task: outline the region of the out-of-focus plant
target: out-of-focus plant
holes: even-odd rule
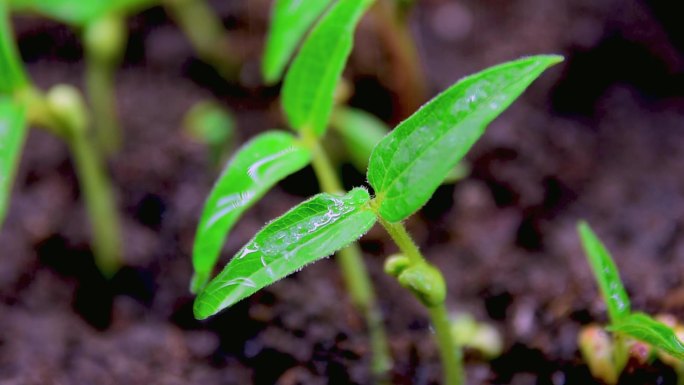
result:
[[[194,105],[187,113],[184,118],[183,126],[186,133],[194,140],[204,144],[208,147],[209,151],[210,161],[215,167],[219,168],[223,166],[235,141],[236,131],[236,125],[235,120],[231,113],[213,101],[201,101]]]
[[[363,13],[371,4],[372,0],[340,0],[331,7],[316,25],[301,48],[285,78],[282,94],[282,103],[288,123],[300,136],[277,132],[261,134],[237,151],[208,198],[198,229],[193,256],[195,274],[192,287],[198,294],[194,309],[196,318],[204,319],[315,261],[337,252],[352,298],[368,298],[373,292],[359,253],[352,259],[345,259],[344,252],[379,220],[399,247],[404,258],[394,271],[399,283],[415,295],[426,307],[431,317],[443,363],[445,383],[450,385],[463,383],[463,372],[459,349],[455,345],[445,304],[446,284],[439,270],[425,259],[401,222],[420,209],[484,131],[489,122],[506,109],[545,69],[561,60],[559,56],[536,56],[500,65],[464,79],[433,99],[374,146],[368,164],[368,179],[376,194],[373,198],[365,188],[357,188],[345,193],[319,141],[328,127],[333,110],[335,91],[352,45],[354,28]],[[207,284],[226,235],[240,215],[278,181],[311,163],[325,192],[299,205],[269,224],[241,249],[219,275]]]
[[[611,335],[598,325],[592,324],[584,327],[577,338],[580,350],[593,376],[609,384],[616,384],[630,357],[643,363],[653,358],[651,348],[658,350],[660,355],[671,364],[679,360],[680,364],[674,367],[681,367],[681,362],[684,358],[684,345],[672,328],[646,314],[632,311],[630,301],[622,283],[618,270],[609,252],[586,222],[579,222],[578,231],[588,260],[607,308],[609,323],[607,330]]]
[[[91,139],[88,128],[88,114],[78,90],[66,85],[57,85],[45,93],[37,89],[30,81],[25,72],[14,43],[12,30],[10,25],[6,0],[0,0],[0,94],[0,146],[2,150],[0,154],[0,222],[4,219],[13,180],[22,149],[28,125],[35,125],[45,129],[64,140],[69,146],[75,164],[89,216],[92,232],[92,245],[96,263],[104,274],[110,276],[118,270],[121,264],[121,245],[118,213],[116,209],[111,184],[106,172],[103,159]]]
[[[108,155],[115,153],[122,145],[122,135],[118,117],[115,88],[115,74],[122,58],[126,46],[127,36],[126,18],[130,15],[155,5],[164,5],[188,37],[201,59],[214,67],[220,75],[231,81],[235,81],[238,76],[238,59],[230,49],[229,40],[220,20],[203,0],[9,0],[14,11],[38,14],[69,25],[82,34],[86,65],[85,82],[94,120],[96,140],[100,148]]]

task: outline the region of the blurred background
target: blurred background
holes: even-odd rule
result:
[[[531,54],[558,53],[567,61],[549,71],[494,123],[467,158],[471,173],[457,184],[441,186],[432,201],[406,224],[427,257],[444,271],[449,290],[448,307],[494,324],[504,337],[504,354],[490,363],[469,355],[468,368],[472,384],[594,384],[576,350],[576,333],[583,324],[605,320],[605,313],[575,232],[576,220],[588,219],[613,253],[636,309],[652,312],[669,312],[684,318],[684,26],[681,0],[419,0],[408,16],[430,98],[464,76],[498,63]],[[286,128],[279,109],[279,86],[263,87],[259,71],[271,0],[209,1],[228,32],[231,52],[240,64],[237,79],[229,83],[196,54],[188,40],[163,7],[152,7],[127,18],[128,43],[115,85],[125,143],[109,163],[123,224],[126,266],[110,281],[97,272],[90,249],[87,219],[68,149],[44,131],[32,130],[23,154],[8,217],[0,233],[0,384],[370,384],[368,350],[364,323],[347,298],[335,263],[325,259],[262,291],[207,322],[194,321],[188,285],[192,273],[190,254],[201,207],[218,174],[207,147],[183,131],[184,116],[197,101],[212,100],[232,112],[235,120],[234,146],[270,128]],[[395,384],[431,384],[440,382],[439,362],[423,308],[382,271],[383,258],[396,250],[378,226],[361,243],[380,298],[395,360],[393,379]],[[409,115],[413,94],[401,88],[402,73],[394,68],[372,13],[363,19],[345,75],[351,86],[349,105],[368,111],[392,125]],[[41,17],[18,15],[12,19],[21,54],[33,80],[43,89],[62,82],[83,88],[83,49],[75,30]],[[225,247],[222,264],[265,223],[319,190],[309,167],[278,186],[240,221]],[[634,383],[675,383],[670,369],[657,367],[638,370],[627,378]],[[365,176],[345,161],[339,164],[347,187],[365,184]]]

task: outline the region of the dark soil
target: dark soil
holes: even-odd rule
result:
[[[575,222],[587,218],[615,255],[635,308],[653,313],[668,312],[684,318],[684,43],[684,28],[675,1],[557,0],[473,1],[423,0],[412,15],[412,25],[434,94],[470,72],[524,55],[551,52],[566,54],[567,61],[541,78],[510,110],[495,122],[468,157],[474,172],[466,181],[439,189],[433,201],[407,224],[428,257],[444,271],[449,286],[449,308],[456,313],[469,312],[497,326],[505,337],[505,354],[489,363],[470,356],[467,367],[471,384],[594,384],[578,355],[575,339],[581,325],[605,319],[605,312],[576,237]],[[237,53],[246,58],[239,88],[222,81],[195,57],[185,38],[158,7],[131,19],[131,42],[116,84],[127,144],[110,164],[123,216],[127,266],[109,282],[99,275],[93,264],[83,206],[66,146],[44,132],[32,130],[22,161],[9,216],[0,233],[3,261],[0,267],[0,384],[369,384],[368,345],[363,322],[348,301],[334,260],[322,261],[269,288],[203,324],[193,319],[188,284],[191,273],[190,252],[201,205],[216,176],[204,147],[188,139],[179,128],[184,114],[195,101],[215,97],[236,113],[241,141],[280,124],[276,88],[258,88],[258,63],[270,1],[214,2],[235,39]],[[362,242],[391,337],[395,384],[432,384],[440,382],[440,366],[424,310],[381,271],[382,257],[396,250],[377,227]],[[60,82],[81,85],[81,48],[73,32],[62,26],[34,19],[15,19],[21,50],[33,78],[43,88]],[[375,64],[379,51],[370,20],[363,22],[349,74],[357,86],[352,102],[394,122],[398,119],[386,77]],[[241,221],[226,246],[225,261],[265,223],[318,189],[308,168],[274,190]],[[624,374],[621,384],[675,384],[674,372],[661,364]],[[362,183],[364,176],[342,165],[347,182]]]

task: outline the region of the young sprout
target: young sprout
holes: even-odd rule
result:
[[[426,260],[401,223],[420,209],[482,134],[489,123],[501,113],[546,69],[562,60],[559,56],[534,56],[499,65],[463,79],[433,99],[377,143],[371,154],[367,174],[375,193],[373,198],[364,188],[357,188],[344,195],[326,158],[322,156],[318,140],[325,132],[332,109],[335,85],[343,68],[339,61],[345,58],[351,48],[353,26],[346,30],[347,20],[357,21],[371,1],[344,0],[335,4],[313,31],[288,72],[283,89],[283,104],[289,123],[301,135],[299,141],[288,135],[288,150],[263,151],[252,166],[228,167],[226,172],[235,172],[248,182],[245,189],[220,194],[209,202],[218,202],[223,198],[224,204],[204,212],[197,243],[208,223],[216,223],[251,204],[252,189],[262,181],[253,170],[267,163],[270,167],[258,175],[270,175],[285,165],[302,166],[311,160],[327,193],[320,194],[298,206],[269,224],[235,255],[222,272],[207,285],[196,285],[195,289],[202,289],[195,302],[195,317],[204,319],[313,262],[333,254],[358,239],[377,222],[381,223],[398,246],[403,257],[390,258],[385,268],[424,305],[431,318],[443,364],[445,385],[462,384],[464,376],[460,351],[454,343],[449,315],[446,305],[446,282],[438,269]],[[203,262],[202,279],[208,278],[221,244],[219,236],[227,232],[221,231],[215,234],[218,245],[213,245],[215,253],[208,263],[202,254],[196,254],[196,262]],[[297,153],[300,163],[274,161]],[[331,58],[334,62],[320,61],[321,57]],[[234,161],[246,152],[239,150]]]
[[[463,314],[452,317],[451,330],[455,345],[465,348],[473,350],[487,359],[494,359],[501,355],[503,348],[503,343],[502,336],[496,328],[489,324],[478,322],[469,314]]]
[[[46,95],[35,88],[26,76],[14,44],[5,1],[1,0],[0,5],[0,69],[3,75],[0,79],[0,136],[2,148],[0,159],[0,219],[4,219],[10,188],[23,144],[27,125],[35,124],[50,131],[65,141],[71,149],[92,227],[93,249],[96,262],[104,275],[113,275],[121,265],[121,248],[118,217],[110,183],[106,174],[103,161],[88,135],[88,121],[87,112],[80,94],[73,87],[62,85],[54,87]]]
[[[641,363],[648,362],[652,351],[642,343],[647,343],[659,351],[679,360],[684,359],[684,345],[672,328],[646,314],[632,311],[629,298],[621,281],[618,270],[609,252],[585,221],[578,224],[578,231],[588,260],[607,308],[610,323],[606,329],[612,333],[612,341],[597,325],[589,325],[582,330],[578,339],[580,350],[593,375],[609,384],[616,384],[620,375],[631,358]]]

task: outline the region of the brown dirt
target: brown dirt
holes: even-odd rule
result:
[[[469,380],[474,384],[593,384],[577,353],[575,338],[580,325],[605,319],[604,310],[575,235],[574,225],[580,217],[589,220],[613,252],[636,309],[684,316],[684,178],[684,136],[681,127],[684,120],[684,31],[673,6],[664,1],[473,1],[425,0],[415,9],[412,24],[433,93],[478,69],[523,55],[546,52],[564,53],[568,61],[542,78],[492,126],[468,158],[474,171],[466,181],[439,189],[433,201],[407,224],[428,257],[443,269],[449,285],[449,308],[455,312],[466,311],[495,324],[505,336],[506,352],[491,363],[468,359]],[[239,53],[247,58],[240,89],[221,81],[193,55],[189,46],[161,9],[153,9],[131,19],[131,43],[116,85],[127,144],[111,165],[124,220],[127,267],[109,282],[96,272],[88,246],[84,212],[66,147],[43,132],[33,131],[26,146],[9,216],[0,234],[4,258],[0,270],[0,384],[369,384],[368,351],[363,323],[347,299],[334,262],[326,259],[272,286],[205,323],[193,321],[188,284],[191,271],[189,255],[200,208],[215,176],[203,147],[184,137],[178,124],[189,107],[200,99],[216,97],[236,113],[242,140],[279,124],[276,89],[258,88],[258,63],[269,1],[214,3],[237,42]],[[395,359],[395,384],[438,384],[439,364],[424,311],[381,271],[382,257],[395,250],[377,227],[362,242],[385,316]],[[33,79],[44,88],[61,81],[81,85],[81,49],[72,31],[56,24],[24,18],[16,20],[21,49]],[[372,66],[379,53],[366,20],[349,73],[357,86],[352,102],[392,121],[392,97],[382,72]],[[243,219],[226,245],[226,256],[234,252],[267,221],[316,191],[311,170],[305,170],[274,190]],[[622,384],[674,384],[673,371],[659,364],[624,375]],[[363,183],[363,176],[344,165],[345,180],[351,184]]]

